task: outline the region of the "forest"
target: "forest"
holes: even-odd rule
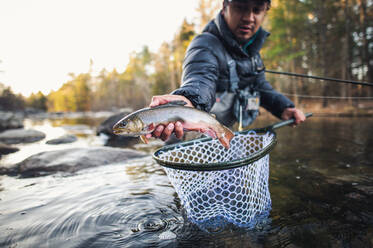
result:
[[[289,0],[283,1],[273,0],[271,8],[268,12],[264,28],[271,33],[262,51],[262,56],[267,70],[289,72],[373,83],[373,0]],[[30,107],[52,112],[63,111],[94,111],[127,108],[137,109],[148,105],[153,95],[166,94],[180,86],[181,80],[183,57],[190,42],[219,11],[222,5],[222,0],[200,0],[197,10],[198,18],[194,23],[184,20],[171,41],[165,41],[157,51],[150,51],[146,45],[141,51],[134,51],[130,56],[128,65],[124,71],[102,69],[99,75],[92,75],[91,71],[70,75],[71,79],[63,84],[61,88],[46,95],[35,93],[28,97],[13,94],[11,90],[0,83],[0,107],[4,109],[19,109]],[[341,84],[319,80],[282,76],[267,73],[267,78],[276,90],[288,96],[297,104],[327,108],[333,103],[351,107],[368,106],[373,102],[373,87]]]

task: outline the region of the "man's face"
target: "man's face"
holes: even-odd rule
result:
[[[267,9],[267,3],[253,1],[249,1],[244,3],[238,2],[232,2],[224,6],[223,16],[228,25],[229,28],[236,37],[239,42],[243,42],[249,40],[257,31],[261,25],[264,20]]]

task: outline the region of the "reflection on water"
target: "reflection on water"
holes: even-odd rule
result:
[[[32,120],[26,119],[24,125],[26,129],[34,129],[45,133],[47,137],[43,140],[29,144],[22,144],[16,145],[20,150],[19,152],[3,156],[0,162],[0,166],[9,166],[17,163],[36,153],[47,151],[60,150],[70,148],[75,148],[93,146],[104,146],[105,140],[95,135],[95,126],[84,125],[90,122],[85,119],[83,123],[77,122],[73,126],[68,119],[56,120]],[[57,138],[66,134],[71,134],[75,135],[79,138],[76,142],[68,144],[52,145],[45,144],[48,140]],[[90,123],[96,123],[91,120]]]
[[[179,200],[163,169],[149,157],[124,164],[112,165],[81,171],[71,176],[56,175],[37,178],[22,179],[5,176],[0,178],[0,223],[0,247],[373,247],[373,143],[372,118],[321,118],[313,117],[302,126],[295,128],[286,127],[277,131],[278,143],[270,157],[270,189],[273,207],[269,223],[254,230],[246,230],[231,226],[217,233],[205,233],[186,220]],[[39,130],[47,130],[47,137],[58,136],[66,132],[59,124],[55,126],[49,122],[27,123]],[[22,159],[29,154],[22,151],[31,147],[39,147],[39,151],[47,148],[43,141],[36,144],[23,145],[20,152],[4,158],[9,162]],[[61,148],[98,145],[95,135],[87,135],[75,143],[63,146]],[[265,120],[260,120],[255,124],[262,127],[269,123]],[[78,122],[70,125],[83,124],[93,128],[92,124]]]

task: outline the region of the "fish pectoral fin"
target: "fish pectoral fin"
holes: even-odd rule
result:
[[[230,129],[224,126],[222,126],[223,133],[222,131],[221,135],[218,138],[221,144],[227,149],[231,148],[230,147],[230,142],[235,135]]]
[[[148,138],[144,135],[141,135],[140,137],[141,141],[145,143],[146,144],[150,143],[149,142]]]
[[[219,141],[227,150],[230,148],[230,140],[225,137],[221,137],[220,136]]]
[[[214,139],[218,137],[217,136],[214,130],[208,128],[206,129],[201,129],[200,133],[201,132],[205,134]]]

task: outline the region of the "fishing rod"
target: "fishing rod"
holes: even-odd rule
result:
[[[342,83],[347,83],[357,85],[372,86],[373,88],[373,83],[365,82],[354,81],[338,79],[334,78],[324,77],[317,76],[313,76],[302,74],[286,72],[282,72],[269,70],[265,70],[265,72],[275,74],[285,75],[290,76],[306,78],[316,79],[328,81],[332,81]]]

